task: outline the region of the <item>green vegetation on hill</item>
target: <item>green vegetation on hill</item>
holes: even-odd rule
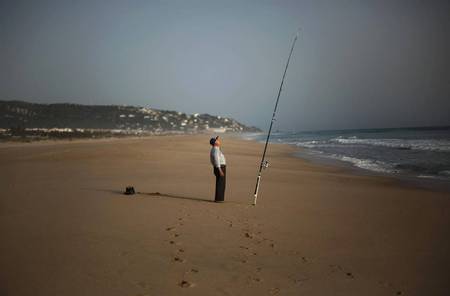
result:
[[[192,115],[174,111],[160,110],[149,108],[130,106],[106,105],[84,105],[63,103],[59,104],[39,104],[20,101],[0,101],[0,128],[7,129],[22,129],[39,128],[43,129],[58,128],[85,129],[95,129],[133,131],[156,133],[173,132],[193,132],[209,130],[217,130],[235,132],[253,132],[260,131],[256,128],[246,126],[233,119],[205,114],[196,114]]]

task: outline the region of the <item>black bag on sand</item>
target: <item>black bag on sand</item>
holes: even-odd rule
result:
[[[127,186],[125,191],[124,194],[127,195],[131,195],[135,194],[135,192],[134,187],[130,186]]]

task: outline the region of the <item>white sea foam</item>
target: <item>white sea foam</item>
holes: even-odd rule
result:
[[[300,147],[310,148],[314,148],[320,145],[321,143],[321,141],[316,141],[315,140],[311,141],[297,142],[295,144]]]
[[[337,146],[336,144],[330,143],[326,141],[314,140],[312,140],[310,141],[294,142],[289,144],[294,144],[299,147],[314,149],[315,148],[329,148]]]
[[[348,145],[349,144],[370,145],[387,147],[401,149],[410,149],[417,150],[450,152],[450,141],[446,140],[426,139],[416,139],[412,140],[408,139],[361,139],[356,137],[344,138],[339,137],[329,140],[332,142]]]
[[[245,140],[255,140],[259,138],[264,134],[262,133],[258,132],[260,133],[246,133],[241,135],[241,138]]]
[[[345,156],[333,154],[334,155],[330,155],[331,158],[340,160],[346,162],[350,163],[357,167],[368,170],[383,173],[399,173],[397,172],[399,171],[394,169],[392,164],[390,164],[383,162],[374,160],[366,159],[360,159],[352,157]]]
[[[448,177],[450,177],[450,170],[443,170],[445,171],[440,171],[439,174],[440,175]]]
[[[435,175],[418,175],[417,177],[425,179],[432,179],[444,181],[450,181],[450,171],[442,171]]]
[[[436,176],[428,175],[419,175],[416,177],[426,179],[437,179],[437,178]]]

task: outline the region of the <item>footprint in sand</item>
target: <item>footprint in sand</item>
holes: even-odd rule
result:
[[[331,272],[333,273],[339,271],[343,271],[342,267],[339,265],[332,264],[328,266],[331,268]]]
[[[343,268],[339,265],[336,265],[332,264],[328,266],[331,268],[331,273],[340,272],[346,275],[348,278],[353,279],[354,279],[354,276],[352,272],[345,272]]]
[[[185,220],[181,217],[179,218],[178,219],[178,225],[183,226],[184,225],[183,220]]]
[[[175,230],[175,227],[169,227],[165,229],[167,230],[165,231],[171,231]]]
[[[262,242],[268,243],[271,248],[274,248],[275,246],[275,241],[271,239],[263,237],[262,240]]]
[[[185,260],[181,258],[176,256],[176,257],[173,258],[173,260],[174,262],[183,263],[185,262]]]
[[[279,288],[273,288],[269,290],[269,293],[273,295],[277,294],[281,291],[280,290]]]
[[[182,280],[178,285],[183,288],[188,288],[193,287],[196,285],[193,283],[189,282],[186,280]],[[186,276],[188,274],[199,273],[199,270],[194,268],[189,269],[191,270],[185,272],[184,275]]]
[[[251,233],[247,232],[243,235],[247,238],[248,238],[252,239],[253,237],[253,235]]]
[[[178,285],[183,288],[190,288],[195,286],[196,285],[185,280],[182,280]]]
[[[259,283],[263,281],[261,278],[257,277],[253,277],[249,276],[248,279],[248,283]]]
[[[308,278],[302,278],[298,279],[294,279],[294,283],[297,284],[301,284],[310,279]]]

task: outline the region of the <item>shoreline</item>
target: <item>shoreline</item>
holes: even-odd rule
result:
[[[386,178],[391,178],[404,186],[433,191],[446,193],[450,193],[450,180],[435,178],[428,178],[411,175],[394,173],[380,172],[358,167],[351,163],[342,160],[330,158],[328,157],[315,155],[305,148],[297,146],[293,144],[285,143],[270,142],[269,145],[285,145],[293,148],[294,150],[292,156],[318,165],[339,168],[343,169],[347,173],[365,176],[379,177]],[[265,143],[254,139],[246,139],[243,134],[239,137],[246,141],[254,141],[260,143]]]
[[[302,159],[326,166],[337,167],[341,168],[351,174],[376,177],[391,178],[404,186],[411,187],[439,192],[450,193],[450,181],[433,178],[421,178],[421,177],[403,174],[386,173],[373,171],[358,167],[350,163],[341,160],[315,156],[310,154],[302,148],[299,148],[293,155],[294,157],[298,157]]]

